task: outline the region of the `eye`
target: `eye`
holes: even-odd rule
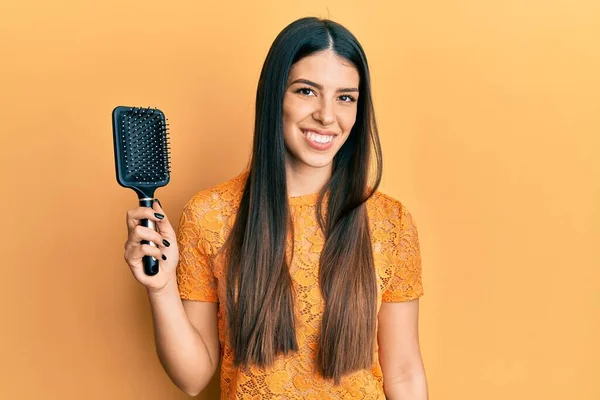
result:
[[[344,102],[355,102],[356,100],[356,98],[350,95],[343,95],[339,98]]]
[[[311,96],[309,95],[314,94],[314,91],[311,89],[307,87],[303,87],[296,90],[295,93],[299,93],[306,96]]]

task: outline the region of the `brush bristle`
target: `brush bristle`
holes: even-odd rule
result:
[[[168,179],[170,171],[169,154],[168,125],[162,113],[155,109],[134,107],[122,114],[120,127],[123,152],[124,157],[123,162],[126,181],[146,184],[155,184],[163,182]]]

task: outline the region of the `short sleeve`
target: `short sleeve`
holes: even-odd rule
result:
[[[181,299],[186,299],[210,302],[218,302],[217,285],[217,281],[213,273],[211,253],[211,247],[204,236],[198,210],[193,199],[184,206],[179,222],[177,234],[177,241],[179,249],[179,262],[176,272],[178,285]]]
[[[395,227],[394,238],[390,256],[393,262],[393,273],[390,278],[387,286],[382,294],[382,301],[387,302],[401,302],[416,299],[424,294],[422,280],[422,270],[420,248],[417,227],[411,215],[403,205],[401,204],[399,226]]]

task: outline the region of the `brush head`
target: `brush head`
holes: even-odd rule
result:
[[[170,178],[169,144],[168,137],[168,125],[164,113],[158,109],[118,106],[113,111],[113,126],[117,182],[122,186],[134,189],[140,198],[145,197],[152,198],[156,188],[168,185]]]

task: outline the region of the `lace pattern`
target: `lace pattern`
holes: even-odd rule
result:
[[[221,399],[232,399],[384,399],[382,374],[376,351],[372,368],[355,372],[342,378],[340,386],[334,386],[332,381],[323,379],[314,368],[320,323],[324,306],[318,283],[318,263],[324,240],[316,219],[316,194],[288,198],[294,226],[294,252],[290,267],[295,293],[296,330],[299,348],[299,352],[277,357],[273,366],[265,369],[252,366],[236,368],[233,364],[233,353],[227,341],[226,307],[219,307],[218,322],[222,361],[221,374]],[[225,303],[226,297],[224,263],[218,250],[222,247],[233,224],[247,174],[243,173],[215,187],[197,193],[186,203],[180,218],[177,237],[180,254],[180,260],[177,270],[177,278],[181,299]],[[417,229],[411,214],[400,202],[378,191],[367,203],[367,207],[378,286],[377,309],[384,302],[399,302],[414,299],[424,294],[421,276],[421,261]]]

